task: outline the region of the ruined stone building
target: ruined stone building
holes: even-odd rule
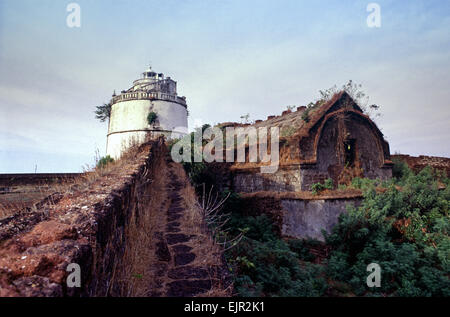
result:
[[[238,192],[273,191],[277,192],[310,190],[313,183],[323,182],[328,178],[332,179],[334,184],[343,183],[355,176],[361,177],[386,179],[392,176],[392,163],[390,159],[389,145],[376,125],[362,110],[346,92],[340,92],[327,102],[310,107],[298,107],[296,111],[287,110],[280,116],[269,116],[266,121],[257,120],[252,126],[257,127],[280,127],[280,163],[277,173],[259,173],[259,165],[254,163],[235,163],[231,168],[234,173],[232,181],[234,189]]]
[[[334,95],[330,100],[305,107],[298,107],[295,111],[287,110],[278,116],[270,116],[265,120],[258,120],[251,124],[223,123],[222,128],[239,126],[261,128],[278,127],[280,132],[279,147],[279,166],[275,173],[261,173],[261,167],[271,163],[249,162],[249,144],[245,145],[245,162],[229,163],[221,177],[222,183],[241,195],[248,213],[256,215],[264,213],[270,215],[276,223],[280,234],[285,237],[324,239],[322,230],[330,232],[338,220],[339,215],[346,212],[348,205],[357,205],[361,202],[362,194],[360,190],[337,190],[321,193],[317,195],[310,193],[313,184],[331,179],[335,188],[340,184],[350,184],[353,177],[364,177],[384,180],[392,177],[393,164],[390,158],[389,145],[376,125],[363,111],[347,92],[343,91]],[[267,140],[267,147],[270,148],[270,140]]]

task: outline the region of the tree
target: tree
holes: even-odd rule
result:
[[[287,108],[287,110],[293,111],[294,110],[296,106],[294,105],[289,105],[285,107]]]
[[[250,114],[248,113],[245,115],[240,116],[240,119],[244,121],[246,122],[244,123],[248,123],[249,122]]]
[[[375,104],[368,105],[369,97],[362,89],[362,84],[357,84],[352,80],[350,80],[340,88],[335,85],[328,89],[319,91],[320,97],[317,103],[321,105],[328,101],[337,93],[341,91],[347,92],[363,111],[366,114],[373,120],[381,116],[380,112],[380,106]]]
[[[96,119],[98,119],[102,122],[104,122],[107,120],[109,120],[111,113],[111,104],[109,103],[98,106],[96,106],[96,112],[95,110]]]

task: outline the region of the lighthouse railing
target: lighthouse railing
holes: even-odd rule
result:
[[[186,99],[178,96],[160,92],[125,92],[121,94],[112,98],[112,104],[124,101],[135,100],[163,100],[172,101],[186,106]]]

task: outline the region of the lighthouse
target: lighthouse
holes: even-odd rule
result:
[[[141,78],[134,81],[132,87],[127,90],[122,91],[118,96],[114,94],[111,100],[111,110],[107,138],[107,145],[106,154],[117,160],[130,146],[143,143],[148,138],[156,138],[162,135],[170,138],[183,136],[187,131],[187,118],[188,114],[187,107],[186,98],[177,96],[177,83],[169,77],[165,78],[163,73],[154,72],[150,66],[146,71],[143,72]]]

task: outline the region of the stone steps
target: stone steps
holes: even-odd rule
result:
[[[183,184],[174,173],[172,164],[168,164],[169,168],[169,174],[167,186],[169,200],[166,212],[166,221],[164,225],[165,232],[158,232],[155,234],[156,244],[156,256],[161,269],[158,272],[160,289],[152,293],[153,296],[184,297],[198,296],[210,290],[216,282],[212,277],[212,272],[211,268],[193,265],[196,258],[202,256],[195,253],[194,247],[189,245],[197,236],[183,231],[188,225],[185,221],[183,216],[187,212],[184,208],[184,199],[180,193],[183,186]]]

